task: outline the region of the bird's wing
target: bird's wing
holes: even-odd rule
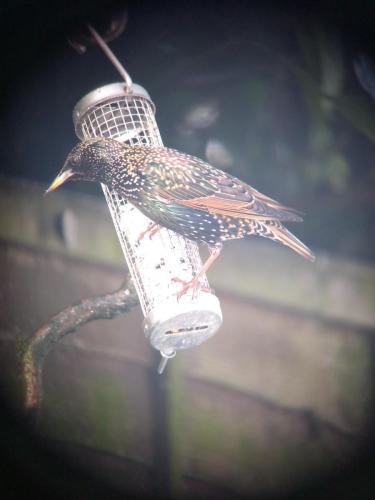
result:
[[[152,161],[148,162],[146,176],[148,180],[145,187],[148,191],[147,195],[156,196],[158,200],[167,203],[174,203],[215,214],[224,216],[262,220],[274,220],[299,222],[303,219],[293,210],[264,195],[238,179],[218,169],[199,159],[168,148],[157,148],[158,151]]]

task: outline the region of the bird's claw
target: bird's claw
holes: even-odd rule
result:
[[[160,230],[160,225],[159,225],[155,223],[151,223],[147,228],[147,229],[142,232],[139,236],[138,239],[138,243],[140,243],[144,238],[147,234],[148,234],[150,241],[154,235]]]
[[[183,286],[180,291],[176,294],[178,302],[191,288],[192,292],[192,298],[196,298],[198,292],[202,291],[207,292],[211,292],[211,290],[208,286],[204,285],[199,281],[199,277],[198,276],[189,281],[186,281],[176,277],[172,278],[172,282],[181,283]]]

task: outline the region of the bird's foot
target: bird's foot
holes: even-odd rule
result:
[[[159,225],[155,223],[151,223],[147,228],[147,229],[140,234],[138,238],[138,243],[143,240],[146,235],[148,235],[150,240],[160,229],[160,225]]]
[[[183,286],[180,291],[176,295],[178,300],[190,290],[192,290],[192,297],[195,299],[199,291],[203,291],[208,293],[212,292],[211,291],[210,287],[201,283],[200,280],[200,276],[195,276],[192,280],[188,281],[183,280],[179,278],[172,278],[172,282],[181,283]]]

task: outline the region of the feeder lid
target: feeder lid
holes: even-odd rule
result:
[[[140,97],[149,100],[154,109],[154,106],[148,93],[143,87],[137,84],[133,83],[131,91],[127,90],[125,82],[119,82],[106,85],[98,88],[90,92],[80,99],[73,110],[73,121],[76,128],[87,111],[101,104],[116,98],[127,97]]]

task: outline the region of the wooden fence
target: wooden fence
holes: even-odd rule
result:
[[[354,458],[369,433],[373,393],[375,305],[375,268],[358,263],[347,262],[319,253],[316,264],[311,264],[273,243],[254,240],[229,244],[208,277],[221,301],[224,315],[224,326],[214,337],[198,348],[178,354],[161,377],[156,374],[157,357],[144,337],[140,309],[110,321],[101,320],[85,326],[58,344],[47,360],[44,373],[45,394],[40,430],[68,459],[114,487],[133,491],[135,495],[159,494],[160,498],[179,495],[224,498],[290,492],[329,474]],[[126,273],[124,260],[105,204],[93,198],[63,191],[44,199],[40,185],[3,180],[0,186],[0,355],[3,368],[1,383],[10,406],[20,407],[22,392],[16,360],[18,346],[54,313],[81,298],[114,290],[121,284]]]

